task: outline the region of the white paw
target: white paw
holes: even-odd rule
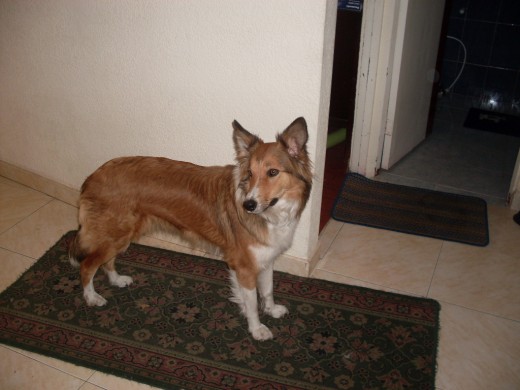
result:
[[[273,334],[272,333],[265,325],[261,324],[258,328],[251,330],[250,328],[250,332],[255,340],[263,341],[268,340],[273,338]]]
[[[104,306],[107,302],[107,300],[100,295],[94,292],[95,293],[92,293],[84,294],[84,297],[88,306]]]
[[[265,313],[273,317],[274,318],[280,318],[289,313],[288,309],[285,306],[276,304],[275,305],[269,308],[266,307],[264,311],[265,311]]]
[[[126,287],[133,283],[133,279],[129,276],[119,275],[118,277],[111,281],[112,284],[119,287]]]

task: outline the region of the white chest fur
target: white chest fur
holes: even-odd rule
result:
[[[268,245],[256,245],[249,248],[256,259],[257,267],[261,270],[265,269],[272,264],[277,257],[291,246],[298,221],[297,214],[300,202],[292,200],[281,199],[275,206],[266,210],[263,216],[267,222],[269,236]]]
[[[282,226],[269,224],[269,245],[262,245],[252,246],[250,249],[255,256],[257,265],[260,270],[264,269],[273,262],[277,257],[291,246],[297,224],[296,219],[292,222]]]

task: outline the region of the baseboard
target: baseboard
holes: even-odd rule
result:
[[[80,192],[77,190],[35,173],[0,160],[0,175],[31,188],[46,194],[66,203],[77,207]]]

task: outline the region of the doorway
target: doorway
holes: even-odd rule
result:
[[[462,2],[447,0],[445,8],[437,68],[440,72],[440,87],[432,96],[430,136],[401,161],[386,171],[380,171],[377,178],[384,181],[480,197],[489,203],[505,205],[508,200],[511,179],[520,146],[520,131],[514,136],[473,128],[467,122],[471,109],[483,109],[489,112],[520,116],[520,109],[514,98],[519,95],[520,87],[516,81],[520,66],[510,54],[520,38],[518,26],[513,25],[512,15],[517,14],[520,8],[516,0],[504,0],[482,6],[481,2],[473,0]]]
[[[320,223],[320,232],[330,218],[335,199],[340,189],[347,171],[350,153],[354,115],[359,51],[361,32],[362,11],[350,10],[340,6],[337,12],[331,93],[328,129],[328,138],[325,165]]]

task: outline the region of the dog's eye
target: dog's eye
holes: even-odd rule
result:
[[[279,174],[279,170],[275,169],[270,169],[269,171],[268,169],[267,175],[270,177],[274,177],[278,175]]]

